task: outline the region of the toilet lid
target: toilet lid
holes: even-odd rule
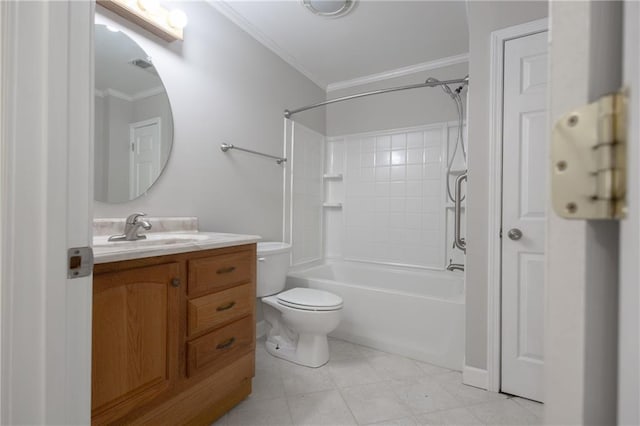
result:
[[[298,309],[320,311],[325,311],[341,309],[343,303],[342,298],[334,294],[324,291],[305,288],[294,288],[281,293],[277,295],[278,302],[283,305]]]

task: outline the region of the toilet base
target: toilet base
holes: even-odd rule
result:
[[[289,342],[277,336],[270,336],[265,343],[267,352],[274,356],[294,363],[300,365],[314,368],[321,367],[329,361],[329,352],[328,343],[326,335],[314,335],[304,334],[298,336],[297,344],[293,342]]]

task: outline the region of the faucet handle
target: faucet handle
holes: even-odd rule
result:
[[[137,212],[132,214],[127,217],[126,222],[128,224],[135,224],[138,218],[146,216],[146,213],[141,212]]]

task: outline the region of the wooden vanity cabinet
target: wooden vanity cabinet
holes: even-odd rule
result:
[[[93,297],[92,390],[92,424],[209,424],[250,394],[255,361],[256,244],[240,246],[117,262],[97,264],[94,269]]]

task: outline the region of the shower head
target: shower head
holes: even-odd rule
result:
[[[448,85],[443,84],[441,85],[440,85],[444,92],[448,94],[450,96],[455,99],[455,95],[456,96]],[[429,77],[428,79],[427,77],[426,83],[438,83],[441,81],[433,77]]]

